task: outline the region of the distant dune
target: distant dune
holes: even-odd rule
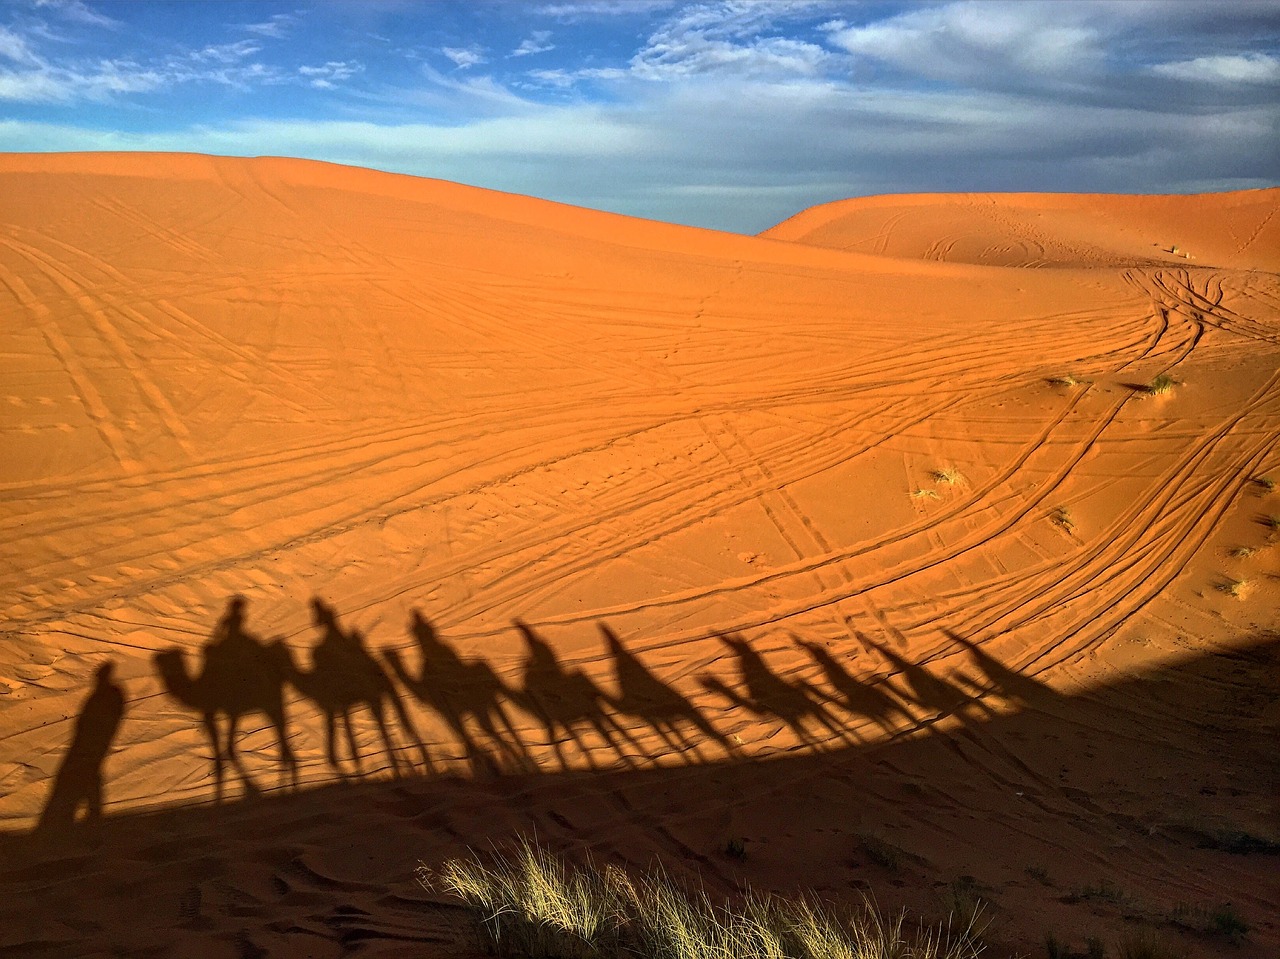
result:
[[[0,671],[0,949],[51,956],[128,955],[474,955],[459,914],[413,882],[413,866],[529,832],[559,851],[640,867],[655,859],[725,895],[742,884],[840,899],[870,887],[881,904],[937,918],[985,904],[992,955],[1040,954],[1049,931],[1072,950],[1146,930],[1193,956],[1273,957],[1279,950],[1280,728],[1280,189],[1196,196],[953,195],[868,197],[811,208],[754,238],[657,223],[447,183],[298,160],[142,154],[0,155],[1,462]],[[1222,914],[1250,927],[1232,947]]]
[[[905,258],[999,266],[1080,268],[1137,266],[1153,269],[1181,264],[1273,272],[1280,268],[1280,219],[1274,218],[1278,192],[1273,189],[1198,195],[1137,196],[1054,194],[968,194],[878,196],[845,200],[810,208],[763,232],[760,236],[840,250]]]

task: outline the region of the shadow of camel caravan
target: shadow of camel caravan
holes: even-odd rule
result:
[[[229,602],[210,639],[203,645],[201,671],[193,676],[188,673],[184,651],[175,647],[155,653],[154,662],[162,684],[170,696],[199,715],[213,750],[216,798],[224,799],[224,762],[229,761],[238,771],[247,796],[260,792],[237,753],[238,726],[242,717],[258,712],[266,716],[277,733],[282,785],[287,778],[296,787],[298,780],[297,762],[290,745],[286,720],[284,692],[286,671],[278,645],[267,645],[244,629],[245,598],[236,595]],[[221,730],[220,717],[227,719],[225,737]]]

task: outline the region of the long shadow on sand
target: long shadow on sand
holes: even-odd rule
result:
[[[930,707],[963,713],[878,742],[819,751],[776,751],[673,767],[544,770],[500,776],[441,775],[344,782],[239,801],[104,816],[96,828],[72,826],[57,812],[63,843],[49,844],[41,834],[0,834],[0,951],[70,957],[92,954],[181,955],[201,950],[230,955],[413,949],[433,955],[468,955],[461,917],[414,884],[412,867],[529,832],[554,849],[641,866],[656,858],[677,874],[694,875],[714,895],[731,895],[744,881],[761,890],[818,886],[822,896],[843,899],[870,885],[885,908],[904,906],[941,917],[948,908],[936,889],[979,888],[997,921],[992,956],[1039,952],[1046,929],[1106,932],[1151,928],[1170,938],[1182,935],[1172,923],[1176,902],[1231,903],[1254,929],[1232,954],[1243,959],[1274,955],[1280,945],[1280,891],[1273,882],[1280,848],[1274,789],[1280,778],[1280,637],[1263,636],[1251,647],[1199,656],[1070,697],[1004,667],[977,643],[955,639],[989,686],[990,709],[975,709],[968,694],[912,671],[900,692],[922,691]],[[531,710],[545,710],[547,729],[608,738],[593,725],[610,698],[576,679],[527,627],[530,655],[521,690]],[[731,690],[748,706],[821,730],[800,696],[742,646]],[[110,737],[115,706],[84,710],[96,731],[71,747],[91,769]],[[833,697],[848,689],[848,672],[815,654]],[[866,854],[868,833],[902,854],[891,864]],[[646,681],[628,682],[616,702],[659,695]],[[745,859],[723,855],[727,834],[749,839]],[[1182,944],[1205,956],[1223,943],[1187,935]],[[555,702],[548,690],[577,689],[572,707]],[[683,730],[696,736],[697,721],[685,715]],[[864,715],[892,711],[879,700]]]
[[[95,684],[76,720],[71,742],[55,775],[53,787],[36,828],[38,833],[49,835],[68,832],[76,820],[78,810],[83,806],[85,810],[85,821],[94,825],[101,820],[104,800],[104,778],[103,765],[124,715],[126,699],[123,689],[113,680],[114,664],[109,661],[99,666],[95,674]]]

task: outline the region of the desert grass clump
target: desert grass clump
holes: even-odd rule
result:
[[[420,866],[418,878],[426,886],[451,893],[472,909],[493,950],[499,955],[549,959],[823,959],[974,959],[983,951],[976,920],[954,930],[949,923],[937,926],[908,926],[902,913],[887,918],[867,899],[856,908],[838,909],[809,896],[785,897],[746,893],[738,903],[715,904],[704,890],[688,888],[657,868],[636,879],[614,866],[570,868],[531,842],[522,841],[510,853],[448,861],[436,871]]]
[[[447,861],[436,874],[421,866],[417,876],[424,885],[451,893],[471,908],[498,955],[566,959],[591,959],[616,952],[619,906],[617,889],[596,869],[573,870],[530,840],[522,840],[511,855],[496,855],[487,862],[478,856]]]
[[[1068,533],[1074,533],[1076,529],[1076,523],[1070,511],[1067,507],[1057,507],[1052,514],[1052,522]]]
[[[1047,381],[1050,385],[1067,388],[1073,388],[1077,386],[1091,384],[1091,380],[1081,378],[1072,373],[1063,374],[1049,377]]]
[[[918,488],[911,493],[912,499],[940,499],[939,495],[936,490],[924,488]]]
[[[1273,531],[1280,532],[1280,514],[1271,514],[1263,517],[1262,523]]]
[[[1241,545],[1233,548],[1230,553],[1233,558],[1242,559],[1246,559],[1252,557],[1258,551],[1253,547]]]
[[[1270,493],[1275,491],[1277,485],[1273,478],[1266,476],[1254,477],[1254,483],[1265,493]]]
[[[1231,578],[1224,582],[1219,586],[1219,590],[1229,596],[1239,599],[1244,597],[1250,590],[1252,586],[1251,581],[1246,578]]]
[[[1176,384],[1172,377],[1167,374],[1163,373],[1156,376],[1146,387],[1146,392],[1150,395],[1164,395],[1171,392]]]
[[[931,475],[938,482],[953,486],[962,484],[965,478],[955,466],[946,466],[934,470]]]
[[[1175,954],[1150,932],[1144,931],[1126,935],[1119,941],[1117,951],[1118,959],[1175,959]]]

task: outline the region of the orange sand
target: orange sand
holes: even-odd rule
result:
[[[994,955],[1039,952],[1049,929],[1070,947],[1148,927],[1193,955],[1275,956],[1279,950],[1280,535],[1266,521],[1280,514],[1280,443],[1280,190],[1191,196],[883,196],[815,207],[754,238],[654,223],[445,183],[296,160],[88,154],[0,156],[0,320],[3,324],[0,720],[0,948],[43,955],[468,955],[474,950],[459,915],[413,883],[412,867],[529,831],[563,852],[694,873],[710,888],[814,889],[839,900],[869,885],[881,903],[935,916],[985,900]],[[200,707],[274,698],[296,763],[296,790],[268,715],[246,711],[220,803]],[[1240,948],[1187,928],[1228,900],[1253,929]],[[67,825],[102,785],[101,824]],[[1141,389],[1162,372],[1176,382],[1165,396]],[[172,693],[207,662],[186,703]],[[723,854],[729,839],[746,839],[744,859]]]

